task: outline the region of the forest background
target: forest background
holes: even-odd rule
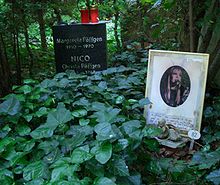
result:
[[[188,183],[195,184],[202,183],[207,184],[211,183],[220,184],[220,152],[219,148],[220,130],[220,98],[219,94],[220,80],[220,0],[106,0],[92,1],[99,6],[100,20],[111,21],[107,24],[108,42],[108,63],[109,69],[104,72],[89,76],[67,73],[55,74],[54,50],[52,36],[52,25],[75,22],[80,22],[80,15],[79,8],[85,5],[86,1],[63,0],[59,1],[33,0],[0,0],[0,94],[3,102],[0,106],[0,139],[0,181],[6,184],[95,184],[121,184],[181,184]],[[149,103],[144,95],[148,48],[157,49],[210,53],[208,78],[201,139],[195,146],[194,150],[189,152],[187,147],[173,150],[160,146],[157,141],[152,138],[162,132],[156,128],[146,126],[142,114],[144,105]],[[92,93],[98,96],[92,97],[88,93]],[[63,114],[67,115],[65,119],[61,119]],[[100,125],[104,121],[106,125]],[[86,131],[81,132],[82,128]]]

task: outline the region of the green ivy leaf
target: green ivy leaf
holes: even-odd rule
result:
[[[72,117],[70,111],[65,108],[64,104],[60,103],[57,107],[57,110],[54,112],[50,112],[48,115],[46,123],[43,125],[42,125],[33,131],[32,131],[30,135],[35,139],[40,139],[45,137],[47,138],[52,136],[54,131],[57,127],[58,126],[64,124],[72,119]]]
[[[94,155],[90,154],[90,150],[88,145],[84,145],[86,146],[79,147],[74,150],[71,155],[71,159],[72,163],[79,163],[79,164],[84,162],[85,161],[90,160],[93,156]]]
[[[215,114],[214,109],[211,107],[209,106],[205,108],[204,113],[205,118],[209,118],[214,116]]]
[[[24,93],[25,94],[27,94],[31,92],[33,88],[31,86],[27,85],[24,85],[22,86],[17,90]]]
[[[39,127],[30,133],[31,137],[35,139],[48,138],[52,136],[55,128],[54,126],[43,125]]]
[[[94,149],[93,147],[91,151],[94,155],[95,153],[95,159],[102,164],[103,164],[107,163],[110,158],[111,158],[112,154],[112,144],[110,143],[103,143],[100,145],[94,147]]]
[[[44,156],[43,161],[47,164],[52,164],[53,163],[62,156],[61,150],[58,148],[55,149],[48,154]]]
[[[28,114],[27,115],[23,115],[23,116],[27,122],[30,122],[32,120],[33,116],[34,115]]]
[[[65,108],[64,104],[61,104],[61,103],[57,106],[57,110],[54,112],[50,112],[48,115],[46,124],[51,126],[55,127],[61,124],[64,124],[72,119],[71,112]]]
[[[63,164],[57,167],[52,170],[51,178],[51,182],[60,182],[61,180],[62,179],[67,176],[69,178],[73,177],[74,176],[74,172],[78,170],[79,168],[79,166],[77,165],[71,165],[67,163],[63,163]]]
[[[129,172],[128,167],[123,159],[114,159],[113,166],[113,170],[115,175],[124,176],[129,176]]]
[[[0,176],[6,176],[11,178],[12,180],[14,177],[12,171],[10,171],[7,169],[1,169],[0,172]],[[0,180],[0,182],[1,182],[1,181]]]
[[[57,85],[57,81],[55,79],[49,80],[51,79],[46,79],[42,81],[40,85],[40,87],[44,88],[45,89],[52,87]]]
[[[144,142],[145,143],[147,148],[151,151],[155,152],[159,152],[159,144],[157,140],[155,139],[145,139]]]
[[[109,75],[117,72],[117,68],[113,67],[110,68],[109,68],[106,70],[102,71],[102,74],[105,75]]]
[[[138,100],[133,99],[129,99],[128,102],[131,104],[138,103]]]
[[[97,121],[101,123],[105,122],[112,123],[114,122],[114,120],[121,110],[119,109],[113,108],[115,109],[111,108],[108,108],[108,109],[97,112],[96,111],[93,115],[93,117],[97,118]]]
[[[30,164],[25,167],[23,171],[23,176],[24,180],[29,181],[31,180],[40,178],[44,176],[45,170],[45,166],[42,161],[37,161],[35,162]]]
[[[94,130],[97,134],[97,138],[98,140],[102,140],[113,139],[111,138],[115,137],[115,135],[112,129],[111,124],[107,123],[101,123],[97,124],[94,128]]]
[[[13,95],[11,96],[6,100],[2,103],[0,105],[0,113],[6,113],[12,116],[18,114],[21,108],[20,101],[14,96],[16,95]]]
[[[35,91],[32,91],[30,94],[30,100],[37,100],[37,101],[41,98],[40,91],[39,89],[35,89]]]
[[[70,84],[70,80],[67,79],[67,78],[63,78],[59,81],[58,86],[58,87],[65,88]]]
[[[159,128],[155,126],[148,125],[143,129],[143,133],[144,137],[148,137],[153,138],[158,136],[162,133],[162,129]]]
[[[38,81],[33,79],[26,79],[22,82],[24,82],[24,84],[34,84],[38,83]]]
[[[91,183],[91,178],[87,177],[86,177],[81,180],[80,181],[80,185],[90,185]]]
[[[139,99],[139,104],[140,106],[144,106],[150,104],[151,104],[151,103],[148,98],[144,98],[140,100]]]
[[[82,135],[86,136],[94,134],[93,133],[93,127],[92,127],[88,125],[84,126],[74,125],[75,126],[71,126],[70,128],[66,133],[66,135],[70,135],[74,137],[76,137],[78,135]]]
[[[67,174],[65,173],[69,170],[69,166],[70,165],[66,164],[65,165],[58,167],[54,169],[53,170],[51,176],[51,182],[56,182],[54,181],[60,180]]]
[[[88,87],[92,85],[92,82],[89,80],[84,80],[80,82],[79,87]]]
[[[7,137],[1,140],[0,141],[0,153],[6,150],[8,145],[13,144],[17,143],[16,142],[15,139],[10,137]]]
[[[54,98],[50,97],[48,97],[44,103],[44,106],[49,107],[51,107],[54,103]]]
[[[61,72],[61,73],[56,74],[54,78],[54,79],[58,80],[63,78],[67,75],[66,74],[65,72]]]
[[[26,152],[30,151],[35,145],[35,140],[31,139],[32,140],[26,141],[24,142],[19,144],[18,148],[23,151]]]
[[[2,155],[3,157],[4,158],[10,162],[10,166],[12,166],[16,164],[26,153],[24,152],[16,152],[14,148],[10,147],[11,148],[7,148],[6,152]]]
[[[38,149],[44,150],[45,154],[47,154],[54,150],[59,144],[59,142],[55,140],[51,140],[53,141],[46,141],[42,142],[38,145]]]
[[[220,183],[220,169],[216,170],[210,173],[206,178],[208,180],[212,182],[216,185],[219,185]]]
[[[122,102],[126,99],[125,98],[124,96],[118,96],[115,101],[117,105],[118,104],[124,103]]]
[[[146,105],[151,104],[151,103],[148,98],[144,98],[140,100],[139,99],[138,103],[134,103],[132,106],[132,109],[134,109],[138,107],[142,108]]]
[[[112,180],[106,177],[101,177],[97,178],[94,182],[93,185],[116,185]]]
[[[132,121],[128,121],[124,123],[123,124],[122,126],[124,130],[126,133],[126,134],[130,135],[131,134],[139,128],[141,127],[141,122],[138,120],[130,120]]]
[[[72,185],[72,182],[71,182],[64,180],[59,180],[59,181],[47,183],[46,185]],[[73,182],[77,185],[81,185],[80,184]]]
[[[14,174],[23,174],[23,168],[25,167],[24,164],[20,164],[22,165],[17,165],[14,169],[14,171],[13,169]]]
[[[89,124],[90,120],[88,119],[81,119],[80,118],[79,123],[81,126],[85,126]]]
[[[141,122],[138,120],[133,120],[123,123],[122,127],[126,134],[130,136],[132,138],[139,140],[141,140],[143,135],[141,131],[141,129],[139,129],[141,126]]]
[[[86,169],[88,169],[90,173],[91,173],[98,177],[103,177],[104,175],[105,170],[104,172],[104,166],[99,163],[98,161],[94,160],[90,160],[85,163],[86,167]]]
[[[117,180],[118,184],[123,185],[142,185],[141,175],[137,173],[138,174],[135,174],[131,176],[125,176],[120,178],[119,180],[118,182]]]
[[[30,181],[24,184],[27,185],[44,185],[44,180],[42,179],[37,179]]]
[[[98,85],[98,87],[104,90],[107,89],[107,83],[105,81],[101,81]]]
[[[21,136],[23,136],[28,135],[31,131],[30,127],[26,126],[28,125],[22,124],[20,125],[18,125],[16,129],[17,133]]]
[[[87,111],[84,109],[78,109],[80,110],[76,110],[72,112],[72,114],[73,116],[78,118],[81,117],[86,116],[87,115]]]
[[[88,100],[84,97],[80,98],[77,102],[76,100],[72,105],[74,106],[77,105],[81,106],[86,107],[90,106],[90,104]]]
[[[7,136],[8,134],[12,129],[10,128],[8,124],[4,126],[0,131],[0,138],[3,138]],[[1,149],[0,151],[1,153]]]
[[[31,110],[34,110],[35,104],[30,102],[26,102],[25,104],[25,108],[27,108]]]
[[[194,154],[191,162],[191,165],[198,165],[199,169],[208,169],[212,167],[214,165],[220,161],[220,150],[215,150],[217,151],[206,153],[208,152],[198,152]]]
[[[93,102],[92,105],[92,110],[95,111],[105,111],[108,107],[103,103],[97,102]]]
[[[70,138],[66,139],[65,140],[61,142],[61,145],[67,149],[67,150],[71,150],[80,145],[84,143],[83,142],[86,140],[85,134],[82,132],[76,132],[79,134],[74,135]]]
[[[33,114],[36,115],[38,117],[40,117],[44,115],[48,114],[48,109],[46,107],[43,107],[39,108],[39,110]]]
[[[2,185],[4,184],[5,185],[10,185],[14,184],[14,180],[11,178],[7,176],[2,176],[4,175],[0,176],[0,181]]]
[[[123,150],[127,147],[129,146],[129,141],[126,139],[118,139],[118,143],[115,145],[114,146],[114,150],[118,151],[122,151]]]

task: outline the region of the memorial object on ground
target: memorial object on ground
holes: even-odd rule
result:
[[[195,130],[200,131],[205,91],[209,54],[207,54],[180,52],[156,50],[149,50],[149,58],[146,91],[146,97],[148,97],[151,103],[150,105],[145,107],[145,115],[148,124],[157,124],[163,120],[166,125],[171,125],[183,135],[187,136],[187,133],[191,130]]]

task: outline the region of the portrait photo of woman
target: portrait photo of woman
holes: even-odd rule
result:
[[[171,66],[173,67],[169,67],[164,73],[161,79],[160,86],[160,93],[163,100],[167,105],[172,107],[176,107],[183,104],[186,100],[189,95],[190,91],[190,79],[188,74],[184,68],[179,66]]]

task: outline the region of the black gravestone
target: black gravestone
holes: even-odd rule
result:
[[[55,54],[56,68],[56,72],[63,72],[68,69],[74,70],[77,72],[88,72],[104,70],[107,68],[106,53],[106,23],[100,23],[98,24],[83,24],[63,25],[53,26],[53,34]]]

